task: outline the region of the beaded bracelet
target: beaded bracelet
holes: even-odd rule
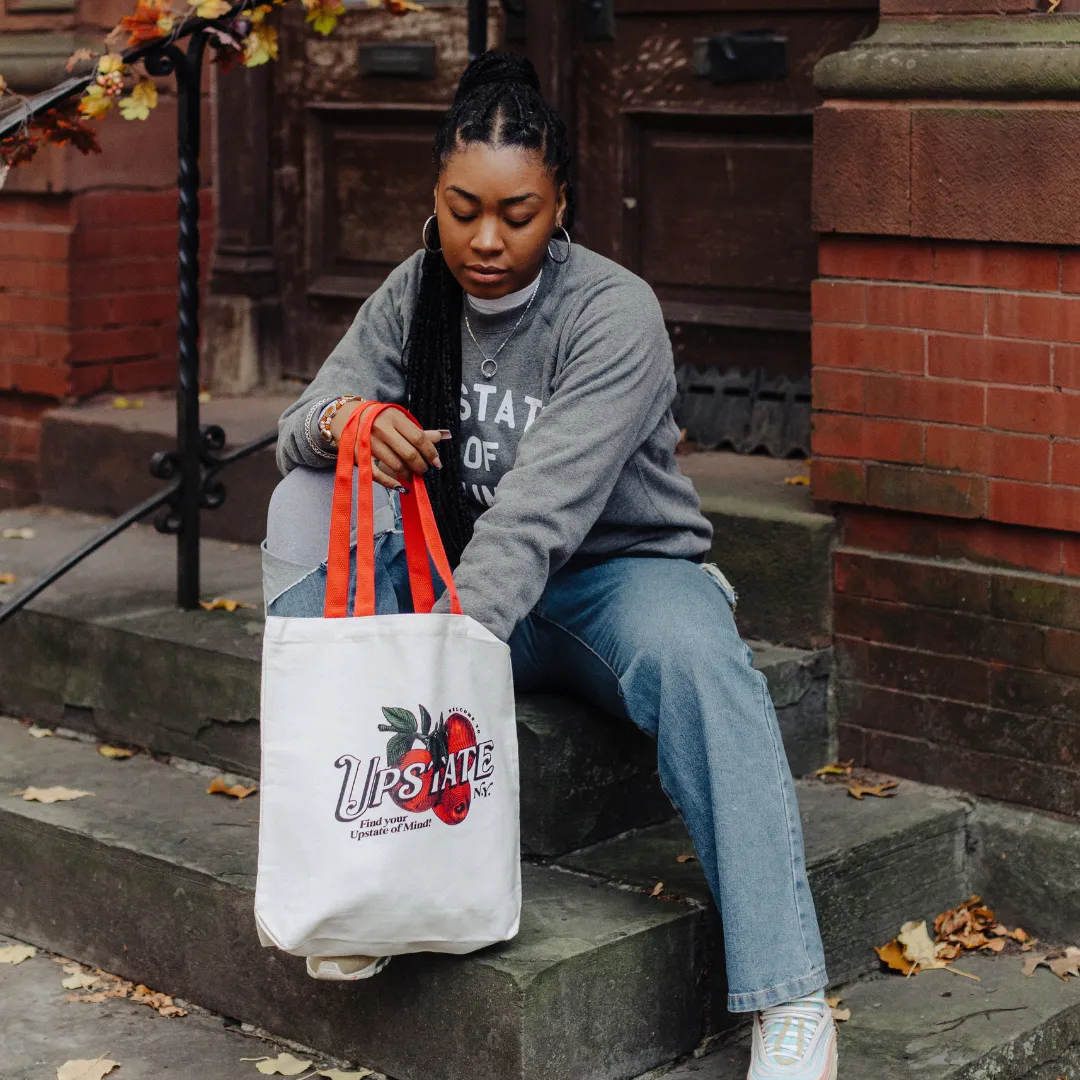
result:
[[[319,410],[325,406],[325,402],[316,400],[311,406],[305,416],[303,426],[305,440],[312,453],[318,457],[336,462],[338,454],[330,452],[319,446],[312,434],[312,425]]]
[[[317,426],[319,433],[328,444],[336,446],[336,441],[331,432],[331,425],[334,418],[342,406],[351,401],[363,402],[364,399],[354,395],[343,395],[336,398],[323,407],[318,419]]]

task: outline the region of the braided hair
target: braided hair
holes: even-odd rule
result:
[[[544,164],[552,170],[557,188],[565,184],[566,207],[563,224],[568,228],[573,222],[574,197],[568,178],[571,153],[565,126],[554,108],[544,100],[536,71],[528,59],[512,53],[493,51],[479,55],[468,66],[461,79],[453,103],[436,134],[433,159],[440,171],[454,151],[469,143],[530,148],[541,153]],[[420,286],[404,354],[407,406],[425,430],[450,429],[457,445],[460,430],[461,330],[463,291],[439,253],[428,251],[423,258]],[[447,455],[441,471],[430,471],[425,477],[439,528],[451,565],[456,565],[472,534],[472,522],[462,485],[457,451]]]

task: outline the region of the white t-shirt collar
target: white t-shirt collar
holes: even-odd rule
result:
[[[466,293],[467,300],[471,308],[482,315],[493,315],[507,312],[528,302],[536,287],[541,274],[538,274],[536,279],[525,288],[495,299],[480,298]]]

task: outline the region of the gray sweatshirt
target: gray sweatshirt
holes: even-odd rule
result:
[[[549,578],[573,556],[651,555],[698,558],[710,548],[712,531],[690,482],[681,475],[674,452],[680,434],[669,409],[676,390],[672,353],[659,303],[647,283],[615,263],[576,244],[567,263],[545,262],[533,303],[497,357],[497,374],[486,379],[479,369],[485,355],[491,357],[521,317],[524,307],[489,316],[468,309],[471,335],[462,319],[462,388],[460,445],[449,451],[459,453],[464,487],[475,516],[474,534],[454,575],[463,610],[505,641],[538,600]],[[361,308],[352,325],[299,400],[286,410],[279,421],[278,464],[284,474],[298,465],[325,469],[334,463],[315,429],[319,404],[344,393],[404,405],[402,355],[419,286],[422,250],[397,267]]]

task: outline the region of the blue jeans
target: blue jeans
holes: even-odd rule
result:
[[[823,951],[805,866],[800,818],[792,781],[766,679],[752,667],[753,652],[739,638],[732,612],[733,599],[722,583],[689,560],[652,557],[617,557],[598,559],[577,558],[551,577],[535,609],[518,625],[510,639],[515,688],[520,692],[562,690],[633,722],[657,741],[660,782],[685,822],[723,920],[729,1008],[734,1013],[758,1010],[804,996],[827,985]],[[411,610],[403,536],[394,528],[376,536],[376,598],[378,614]],[[269,602],[269,615],[321,617],[326,576],[323,564]]]

